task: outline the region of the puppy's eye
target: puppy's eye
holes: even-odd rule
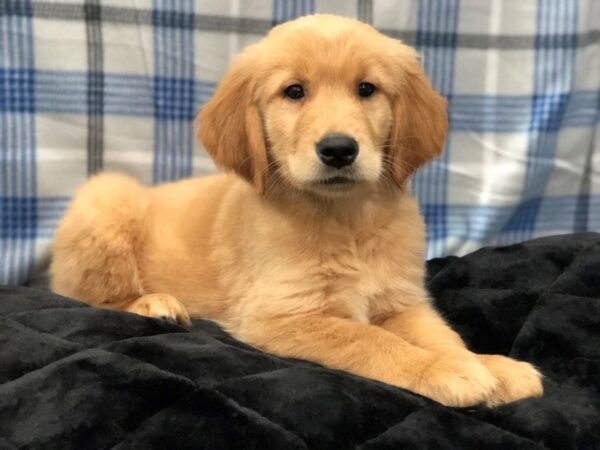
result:
[[[302,86],[298,84],[295,84],[288,87],[284,90],[284,95],[289,98],[295,100],[304,97],[304,91]]]
[[[375,92],[376,88],[372,83],[365,82],[361,82],[358,87],[358,92],[359,96],[364,97],[369,97]]]

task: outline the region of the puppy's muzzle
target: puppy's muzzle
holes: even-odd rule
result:
[[[358,154],[358,144],[355,139],[350,136],[343,134],[328,134],[316,144],[316,153],[323,164],[338,169],[351,165],[355,160]]]

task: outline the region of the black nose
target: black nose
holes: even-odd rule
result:
[[[352,164],[356,158],[358,153],[358,144],[355,139],[347,135],[341,134],[330,134],[321,139],[316,145],[316,152],[320,159],[325,165],[337,168],[338,169]]]

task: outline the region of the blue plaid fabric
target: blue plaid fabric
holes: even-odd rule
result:
[[[274,25],[302,15],[318,12],[354,16],[418,48],[423,55],[423,64],[437,90],[449,99],[451,128],[443,157],[418,173],[413,184],[428,223],[429,257],[465,253],[483,245],[512,243],[543,235],[600,229],[600,3],[596,0],[443,0],[72,0],[66,1],[0,0],[0,284],[22,283],[46,269],[53,232],[77,186],[99,170],[122,170],[149,184],[212,172],[215,168],[194,138],[192,121],[198,108],[210,97],[233,55],[262,36]]]

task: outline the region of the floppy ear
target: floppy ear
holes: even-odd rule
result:
[[[253,185],[259,193],[263,191],[266,180],[267,156],[262,124],[259,110],[253,99],[253,86],[251,69],[239,59],[232,67],[229,72],[221,82],[212,98],[202,109],[198,117],[199,126],[198,137],[218,167],[228,170],[233,171]]]
[[[439,155],[442,150],[448,126],[448,122],[445,99],[434,90],[415,56],[408,68],[404,68],[404,78],[394,101],[393,110],[394,116],[388,156],[392,163],[392,177],[399,186],[403,186],[407,180],[420,166]]]

